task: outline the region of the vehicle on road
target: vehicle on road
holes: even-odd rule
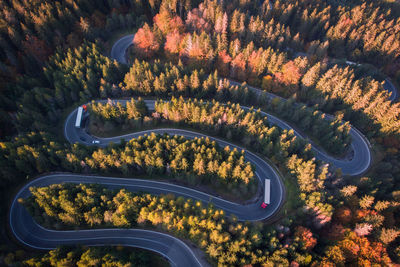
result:
[[[83,107],[79,107],[78,110],[76,118],[75,126],[76,128],[80,128],[81,126],[83,111]]]
[[[261,205],[262,208],[266,208],[270,203],[270,179],[265,179],[265,188],[264,197],[264,201]]]
[[[93,139],[92,144],[100,144],[100,141],[98,140],[94,140]]]

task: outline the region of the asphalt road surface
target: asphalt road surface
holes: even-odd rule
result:
[[[143,191],[156,195],[171,193],[175,195],[200,201],[205,205],[211,202],[216,208],[224,210],[227,216],[233,214],[237,216],[239,220],[254,221],[266,219],[272,216],[283,203],[284,191],[284,186],[278,174],[273,167],[256,155],[245,149],[245,158],[256,166],[256,175],[259,180],[259,184],[263,189],[265,177],[271,179],[271,202],[265,210],[260,207],[263,201],[262,189],[255,199],[248,204],[244,205],[232,202],[192,189],[172,184],[148,180],[93,176],[88,176],[77,174],[57,174],[41,177],[33,180],[22,188],[14,199],[10,212],[10,226],[17,239],[24,244],[34,248],[51,249],[58,245],[79,244],[94,245],[121,244],[150,249],[164,255],[174,266],[205,265],[204,257],[196,254],[180,240],[171,236],[152,231],[146,231],[131,229],[105,229],[70,231],[54,231],[43,228],[34,221],[22,205],[18,203],[17,198],[25,198],[30,195],[29,187],[33,186],[40,187],[58,183],[97,183],[113,189],[124,188],[133,192]],[[95,145],[106,146],[110,143],[116,143],[124,139],[128,140],[146,134],[153,132],[161,134],[182,135],[188,138],[207,137],[203,134],[179,129],[159,129],[146,131],[110,138],[98,138],[90,135],[83,129],[75,127],[77,108],[68,117],[65,123],[64,134],[67,140],[72,143],[77,142],[88,145],[93,145],[92,141],[97,140],[101,143]],[[228,146],[242,150],[242,148],[219,139],[208,137],[224,147]],[[147,100],[146,103],[150,108],[154,108],[154,100]]]
[[[34,186],[45,186],[56,183],[68,182],[79,183],[101,183],[108,184],[112,187],[120,187],[129,188],[134,186],[131,182],[140,184],[140,181],[102,177],[87,177],[75,175],[61,174],[56,174],[38,178],[25,185],[16,196],[12,204],[10,211],[10,226],[11,230],[17,239],[23,244],[32,248],[49,250],[61,245],[75,245],[79,244],[92,246],[103,245],[119,245],[135,247],[151,250],[160,254],[169,260],[172,266],[203,266],[207,264],[201,255],[196,255],[189,246],[177,238],[160,232],[137,229],[102,229],[88,230],[56,231],[43,228],[34,221],[32,217],[22,205],[18,203],[17,198],[27,198],[30,194],[29,187]]]
[[[389,98],[389,100],[393,102],[394,101],[396,100],[398,96],[398,92],[396,88],[392,82],[387,78],[388,79],[385,79],[383,86],[385,90],[386,90],[391,94]]]
[[[133,192],[144,191],[155,195],[171,193],[175,195],[198,200],[206,204],[212,202],[216,208],[224,210],[227,216],[234,214],[241,220],[256,221],[266,219],[272,216],[282,204],[284,195],[284,187],[279,175],[271,165],[251,152],[245,150],[245,158],[256,166],[256,173],[261,189],[259,194],[251,203],[243,205],[235,203],[189,188],[167,183],[146,180],[96,176],[88,176],[76,174],[55,174],[41,177],[33,180],[24,186],[15,197],[10,210],[10,227],[16,238],[22,243],[30,247],[40,249],[52,249],[60,245],[72,245],[76,244],[93,245],[121,245],[137,247],[151,250],[159,253],[168,259],[173,266],[202,266],[207,265],[204,255],[197,253],[182,241],[172,236],[154,231],[135,229],[105,229],[66,231],[57,231],[46,229],[37,224],[21,204],[17,203],[18,198],[25,198],[30,195],[29,187],[34,186],[40,187],[58,183],[97,183],[113,189],[125,188]],[[371,161],[371,155],[367,139],[352,126],[351,133],[354,155],[351,160],[336,159],[328,155],[313,144],[313,149],[317,158],[331,164],[337,168],[341,168],[344,174],[353,175],[359,175],[367,170]],[[76,109],[68,116],[65,124],[64,133],[67,140],[72,143],[78,142],[87,145],[93,145],[92,141],[99,141],[98,146],[107,146],[110,142],[117,143],[123,139],[127,140],[153,132],[161,134],[181,135],[187,138],[205,137],[205,135],[195,132],[177,129],[160,129],[144,131],[111,138],[100,138],[92,136],[83,129],[75,128]],[[112,48],[111,57],[126,65],[125,51],[131,45],[134,34],[124,37],[117,41]],[[271,204],[265,209],[260,208],[265,177],[271,179]],[[263,113],[270,123],[285,129],[292,129],[287,123],[267,113]],[[241,150],[243,149],[218,138],[208,137],[221,145]],[[263,92],[258,88],[247,86],[258,94],[262,93],[274,98],[279,96]],[[154,100],[145,100],[150,109],[154,109]],[[293,129],[297,137],[308,138],[300,133]],[[239,85],[234,81],[229,81],[233,85]]]
[[[69,232],[48,230],[36,224],[24,208],[17,202],[17,198],[26,198],[29,194],[29,186],[35,186],[39,187],[57,183],[98,183],[113,189],[125,188],[133,192],[144,191],[155,195],[171,193],[175,195],[201,201],[205,205],[212,202],[216,208],[224,210],[226,215],[235,214],[239,220],[257,221],[269,218],[277,211],[282,204],[284,195],[284,187],[278,174],[273,167],[253,153],[243,149],[247,160],[256,166],[256,175],[262,188],[259,192],[263,192],[264,181],[265,177],[271,179],[271,202],[266,209],[259,208],[263,200],[261,194],[251,203],[244,205],[238,204],[192,189],[177,185],[147,180],[115,178],[95,176],[88,176],[77,174],[59,174],[41,177],[32,181],[21,189],[15,198],[10,211],[10,225],[15,236],[23,243],[31,247],[47,249],[56,247],[57,245],[78,244],[94,245],[107,244],[123,244],[154,250],[168,258],[171,263],[178,266],[187,266],[188,261],[193,265],[204,265],[203,257],[195,255],[192,250],[181,241],[171,236],[148,230],[144,235],[147,239],[142,236],[141,230],[129,229],[101,229]],[[65,123],[64,132],[65,138],[72,143],[81,143],[87,145],[93,145],[93,141],[100,141],[96,145],[104,147],[111,143],[119,143],[122,139],[129,140],[147,134],[153,133],[185,136],[187,138],[205,137],[205,135],[196,132],[178,129],[155,129],[109,138],[101,138],[95,137],[86,132],[84,128],[76,128],[75,123],[77,108],[68,117]],[[317,158],[331,162],[335,167],[342,168],[344,173],[354,175],[361,173],[368,168],[370,160],[370,153],[368,145],[360,133],[352,128],[352,144],[354,151],[354,156],[351,161],[347,161],[333,158],[313,146]],[[291,127],[283,121],[269,114],[263,113],[268,118],[269,122],[285,129],[291,129]],[[219,139],[212,137],[208,137],[223,147],[228,146],[242,150],[242,148]],[[150,110],[154,109],[155,100],[144,100]],[[183,253],[178,253],[174,250],[167,250],[167,248],[175,248]],[[126,103],[127,100],[114,100],[119,102]],[[170,246],[172,241],[175,246]],[[105,103],[108,100],[100,100]],[[301,137],[300,133],[295,133]]]
[[[30,195],[29,187],[33,186],[40,187],[58,183],[97,183],[113,189],[124,188],[133,192],[145,191],[157,195],[171,193],[175,195],[201,201],[206,205],[211,202],[216,208],[223,209],[227,216],[234,214],[241,220],[257,221],[269,218],[278,210],[283,201],[284,187],[277,172],[270,165],[253,153],[246,151],[245,155],[246,159],[256,165],[256,174],[262,187],[265,178],[271,178],[271,203],[265,210],[260,207],[263,199],[261,194],[251,204],[241,205],[195,190],[177,185],[147,180],[115,178],[95,176],[89,176],[70,174],[55,174],[38,178],[25,185],[16,196],[12,205],[10,213],[10,226],[16,238],[26,245],[34,248],[49,249],[54,248],[58,245],[79,244],[93,245],[120,244],[133,246],[152,250],[158,252],[168,258],[173,265],[180,266],[192,266],[205,265],[201,257],[197,256],[180,240],[171,236],[152,231],[147,231],[132,229],[105,229],[70,231],[56,231],[45,229],[37,224],[31,217],[22,205],[18,203],[17,198],[25,198]],[[88,134],[82,129],[75,128],[76,109],[67,118],[64,131],[65,137],[72,143],[79,142],[91,146],[93,140],[100,140],[99,146],[105,146],[111,142],[116,143],[124,139],[130,139],[153,132],[162,134],[167,133],[171,135],[182,135],[188,138],[205,137],[205,135],[189,131],[174,129],[161,129],[145,131],[117,137],[99,139]],[[209,137],[220,145],[243,150],[240,147],[215,138]],[[150,107],[154,106],[154,101],[146,101]]]
[[[271,202],[266,209],[260,208],[264,198],[260,195],[252,204],[242,205],[224,200],[220,198],[194,190],[175,185],[169,184],[170,191],[166,190],[166,184],[160,184],[150,181],[145,181],[155,190],[150,193],[161,194],[170,192],[179,195],[203,201],[206,205],[211,200],[216,207],[225,211],[227,215],[233,214],[237,216],[239,220],[248,221],[256,221],[266,219],[272,216],[278,210],[282,203],[284,192],[284,186],[277,171],[268,163],[253,153],[245,149],[217,138],[208,136],[200,133],[186,130],[169,128],[148,130],[120,136],[108,138],[101,138],[95,137],[86,132],[84,128],[78,128],[74,127],[77,110],[76,108],[68,117],[65,124],[64,133],[66,139],[71,143],[80,143],[88,145],[94,145],[92,141],[96,140],[101,143],[95,145],[105,147],[110,143],[119,143],[122,139],[129,140],[150,133],[176,135],[183,136],[189,139],[204,137],[208,137],[210,140],[215,141],[222,147],[228,146],[232,149],[235,148],[239,151],[245,151],[245,159],[255,165],[256,169],[255,173],[259,181],[261,188],[260,192],[264,192],[264,183],[266,178],[271,179]],[[155,100],[144,100],[150,110],[154,109]],[[120,102],[125,104],[127,100],[118,100]],[[77,176],[82,177],[82,175]]]
[[[336,168],[341,168],[343,173],[347,175],[359,175],[363,173],[369,168],[371,161],[371,157],[370,146],[367,140],[355,127],[351,127],[350,134],[352,139],[351,146],[354,154],[351,160],[334,158],[318,147],[305,136],[294,129],[284,121],[270,114],[261,111],[262,115],[267,116],[268,122],[283,129],[293,130],[296,136],[305,139],[312,144],[312,149],[315,154],[317,159],[321,160],[330,164]],[[91,135],[84,130],[86,129],[78,129],[74,127],[77,109],[75,109],[69,116],[67,119],[64,130],[64,134],[67,140],[72,143],[80,142],[87,145],[91,145],[93,140],[97,140],[100,142],[99,146],[107,146],[109,142],[118,143],[122,139],[128,140],[144,134],[149,134],[152,132],[161,133],[159,134],[167,133],[171,135],[182,135],[189,138],[198,137],[204,137],[205,135],[199,133],[175,129],[161,129],[144,131],[110,138],[98,138]],[[144,100],[150,110],[154,110],[155,100]],[[236,146],[221,140],[209,137],[211,139],[215,139],[220,145],[224,146],[228,145],[235,148]],[[124,104],[128,100],[114,100],[114,102],[120,102]],[[247,110],[251,108],[242,106],[242,108]],[[104,103],[108,100],[100,100]],[[253,163],[251,158],[248,160]]]
[[[133,42],[134,34],[130,34],[130,35],[125,36],[116,41],[113,46],[111,52],[111,57],[121,63],[126,64],[128,63],[126,59],[126,51]],[[387,78],[384,82],[383,86],[385,90],[386,90],[391,94],[389,98],[389,100],[393,102],[397,99],[398,95],[397,89],[396,88],[392,82]],[[302,52],[295,52],[294,55],[296,57],[306,57],[307,55],[306,53]],[[346,61],[346,64],[351,65],[356,65],[357,63],[349,61]],[[270,2],[270,7],[272,11],[273,6]],[[276,96],[274,95],[274,97],[278,97]]]
[[[125,57],[126,51],[132,44],[134,36],[134,34],[130,34],[130,35],[125,36],[118,40],[113,46],[111,50],[111,57],[121,63],[126,64],[127,64],[126,55]],[[120,52],[123,51],[123,53]]]
[[[351,147],[354,153],[354,154],[351,160],[338,159],[331,156],[321,149],[316,146],[311,140],[307,140],[311,143],[317,158],[331,164],[337,168],[341,168],[343,173],[349,175],[359,175],[365,172],[369,167],[371,163],[371,158],[370,145],[367,139],[352,125],[350,132],[352,140]],[[113,53],[111,55],[112,57],[121,63],[126,63],[125,59],[125,55],[127,47],[126,43],[132,43],[134,36],[133,34],[120,38],[114,45],[112,49]],[[264,113],[268,118],[270,122],[284,129],[292,129],[287,123],[271,115]],[[258,95],[264,94],[270,98],[279,98],[284,101],[286,101],[286,99],[252,86],[246,85],[247,87]],[[308,139],[308,138],[297,131],[293,129],[297,136]],[[227,80],[233,85],[242,85],[239,83],[232,80]],[[328,120],[333,118],[333,116],[326,114]],[[296,56],[301,56],[303,53],[297,53]],[[393,92],[391,97],[397,97]],[[396,91],[393,85],[394,91],[395,93]],[[122,58],[125,60],[120,60]]]

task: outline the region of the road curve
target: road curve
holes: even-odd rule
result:
[[[216,208],[224,210],[227,215],[232,214],[236,215],[240,221],[257,221],[269,218],[277,211],[283,202],[284,186],[276,169],[268,163],[255,154],[241,147],[218,138],[208,136],[197,132],[179,129],[168,128],[160,129],[147,130],[110,138],[101,138],[95,137],[86,132],[84,128],[78,128],[74,127],[77,110],[76,108],[67,118],[64,129],[65,138],[71,143],[81,143],[87,145],[92,145],[92,141],[96,140],[100,141],[99,146],[105,147],[111,143],[119,143],[122,139],[129,140],[150,133],[176,135],[183,136],[189,139],[207,137],[212,141],[214,141],[221,147],[229,146],[231,149],[235,148],[239,151],[244,151],[245,159],[257,167],[255,173],[263,192],[265,178],[271,179],[271,202],[266,209],[260,209],[263,199],[259,196],[253,203],[242,205],[224,200],[202,192],[176,185],[168,184],[168,191],[165,183],[160,184],[153,181],[145,181],[148,185],[154,189],[151,193],[159,194],[168,193],[172,193],[202,201],[207,204],[211,199]],[[145,100],[146,104],[150,110],[154,110],[155,100]],[[124,104],[129,100],[117,100]],[[100,100],[100,102],[108,102],[105,100]]]
[[[351,160],[338,159],[331,156],[317,146],[308,138],[294,129],[284,121],[274,116],[263,112],[271,123],[288,130],[293,129],[294,133],[299,137],[305,139],[312,144],[312,148],[316,155],[316,158],[326,162],[337,168],[341,168],[343,174],[350,175],[360,175],[367,171],[371,163],[372,159],[369,142],[363,134],[353,126],[351,126],[350,135],[352,139],[351,146],[354,154]],[[134,34],[133,34],[120,38],[115,44],[112,49],[111,57],[121,63],[126,64],[125,54],[128,47],[127,43],[131,44],[133,42]],[[262,89],[247,85],[245,86],[258,95],[264,94],[266,96],[271,99],[278,98],[284,101],[288,100],[282,97],[263,91]],[[235,81],[227,79],[231,85],[236,85],[240,86],[241,84]],[[325,117],[329,120],[335,118],[327,113]]]
[[[51,184],[68,182],[75,183],[98,183],[113,189],[125,188],[133,192],[145,191],[156,195],[170,193],[180,196],[188,197],[201,201],[205,204],[212,202],[216,208],[223,209],[227,215],[234,214],[241,220],[257,221],[267,218],[274,214],[279,208],[283,201],[284,187],[276,170],[256,155],[245,150],[245,158],[256,166],[256,175],[262,187],[264,178],[271,178],[271,185],[272,203],[265,209],[260,209],[261,197],[254,202],[246,205],[242,205],[224,200],[193,189],[167,183],[146,180],[117,178],[68,174],[57,174],[45,176],[33,180],[24,186],[14,198],[10,211],[10,226],[13,233],[20,242],[33,248],[42,249],[52,249],[60,245],[80,244],[91,245],[121,245],[139,247],[157,252],[164,256],[175,266],[202,266],[201,261],[185,243],[175,237],[158,232],[136,229],[106,229],[67,231],[57,231],[46,229],[37,224],[22,205],[17,202],[18,198],[25,198],[30,195],[29,186],[46,186]],[[370,165],[371,157],[368,140],[352,126],[351,132],[354,155],[353,160],[345,161],[331,157],[313,145],[313,149],[317,158],[330,163],[336,167],[342,169],[343,173],[351,175],[357,175],[366,171]],[[68,116],[63,133],[70,143],[79,142],[90,146],[94,139],[99,139],[101,147],[111,142],[117,143],[122,139],[130,139],[152,132],[182,135],[188,138],[201,137],[206,135],[190,131],[175,129],[161,129],[145,131],[111,138],[97,138],[90,135],[83,130],[74,127],[77,108]],[[134,34],[121,38],[112,46],[111,57],[122,63],[126,64],[125,51],[131,45]],[[269,114],[262,112],[268,118],[269,122],[285,129],[292,129],[287,123]],[[228,145],[232,148],[241,148],[222,140],[208,137],[223,146]],[[154,108],[154,100],[145,100],[150,109]],[[258,94],[265,93],[256,87],[247,86]],[[301,134],[293,129],[297,136],[304,138]],[[266,93],[272,98],[279,97],[272,94]],[[232,85],[239,84],[233,81],[229,81]]]
[[[272,124],[276,125],[282,129],[293,130],[295,135],[306,140],[312,145],[312,149],[316,156],[316,158],[330,164],[336,168],[340,168],[343,174],[353,176],[360,175],[366,172],[371,164],[372,158],[370,148],[371,146],[368,140],[361,132],[351,125],[350,131],[349,133],[351,137],[351,149],[353,153],[351,160],[343,159],[339,159],[331,156],[319,147],[305,135],[301,133],[284,121],[268,113],[261,111],[262,115],[267,116],[268,121]],[[251,86],[245,85],[259,96],[263,94],[270,98],[278,98],[285,101],[287,100],[280,97]],[[327,120],[331,120],[335,117],[325,113]],[[240,83],[234,81],[230,81],[230,84],[240,86]],[[247,109],[249,107],[241,107]]]
[[[352,140],[351,146],[353,153],[351,160],[339,159],[333,157],[329,155],[324,151],[319,148],[303,134],[294,129],[284,121],[268,113],[261,111],[262,115],[267,117],[268,122],[283,129],[293,130],[295,135],[306,140],[311,143],[312,147],[317,159],[321,160],[332,165],[333,167],[341,169],[343,174],[348,175],[359,175],[365,172],[369,168],[371,161],[371,157],[370,146],[367,139],[355,128],[351,127],[350,133]],[[109,138],[96,138],[87,133],[85,130],[75,128],[74,126],[77,109],[75,109],[69,116],[65,124],[64,133],[67,140],[72,143],[79,142],[88,145],[94,140],[98,139],[101,143],[100,146],[105,146],[110,142],[118,143],[122,139],[128,140],[147,133],[156,132],[161,134],[166,133],[173,135],[178,134],[189,138],[206,136],[198,133],[174,129],[165,129],[151,130]],[[145,100],[147,106],[150,110],[154,110],[155,100]],[[236,146],[215,138],[209,138],[214,140],[218,140],[217,142],[224,146],[228,145],[235,148]],[[125,104],[127,100],[114,100]],[[251,108],[245,106],[240,106],[244,109],[247,110]],[[106,103],[108,100],[99,100],[99,102]],[[251,157],[249,160],[252,161]]]
[[[128,64],[126,57],[126,50],[133,44],[134,34],[130,34],[125,36],[124,36],[115,42],[111,50],[111,55],[110,53],[111,58],[117,60],[119,63]],[[390,95],[388,99],[393,102],[397,99],[398,95],[398,90],[390,80],[389,78],[386,78],[383,83],[383,87]],[[307,57],[308,55],[303,52],[295,52],[293,57]],[[354,62],[350,61],[346,61],[346,65],[361,65]],[[270,2],[270,8],[272,11],[273,7]],[[276,97],[278,96],[270,94]]]
[[[135,187],[135,183],[140,184],[141,180],[110,178],[106,177],[86,176],[63,174],[54,174],[35,179],[28,183],[18,192],[13,201],[10,210],[10,228],[16,238],[23,244],[32,248],[49,250],[61,245],[75,245],[79,244],[92,246],[103,245],[120,245],[136,247],[150,250],[158,253],[168,259],[173,266],[204,266],[204,260],[193,252],[191,248],[179,239],[167,234],[158,232],[139,229],[101,229],[85,230],[57,231],[46,229],[36,223],[28,212],[22,205],[18,203],[18,198],[27,198],[30,194],[29,187],[34,186],[46,186],[57,183],[69,182],[74,183],[102,183],[111,188],[135,188],[131,191],[144,190],[148,191],[146,187]]]
[[[27,198],[30,194],[29,187],[33,186],[40,187],[61,183],[98,183],[112,189],[124,188],[133,192],[145,191],[155,195],[171,193],[175,195],[200,201],[205,205],[212,203],[216,208],[224,210],[226,215],[235,214],[241,221],[257,221],[269,218],[276,212],[283,203],[284,187],[279,175],[275,169],[255,154],[220,139],[209,137],[223,147],[227,146],[245,151],[245,158],[256,166],[256,175],[259,180],[259,184],[263,187],[265,178],[271,179],[271,202],[265,210],[260,207],[263,200],[260,196],[251,203],[243,205],[235,203],[189,188],[167,183],[148,180],[95,176],[88,176],[77,174],[56,174],[41,177],[31,181],[22,188],[15,197],[10,210],[10,225],[13,233],[20,242],[33,248],[50,249],[60,245],[80,244],[91,245],[102,245],[121,244],[148,249],[158,252],[168,258],[173,265],[180,266],[200,266],[205,264],[200,264],[201,260],[180,240],[171,236],[152,231],[146,231],[135,229],[105,229],[70,231],[56,231],[43,228],[35,222],[22,205],[17,202],[18,198]],[[161,134],[166,133],[172,135],[181,135],[187,138],[206,137],[206,135],[190,131],[175,129],[159,129],[144,131],[117,137],[100,139],[90,135],[83,129],[79,129],[74,126],[77,110],[76,108],[67,118],[64,129],[64,134],[67,140],[72,143],[79,142],[90,146],[93,140],[100,140],[100,146],[106,146],[110,143],[117,143],[124,139],[130,139],[153,132]],[[154,108],[154,100],[145,100],[150,109]]]
[[[134,34],[129,34],[131,35],[127,35],[121,38],[116,42],[114,44],[112,47],[110,57],[111,55],[111,58],[116,60],[121,63],[126,64],[128,63],[125,56],[127,48],[128,50],[129,46],[131,46],[133,42]],[[123,53],[120,52],[123,51]]]
[[[386,89],[390,94],[389,100],[393,102],[397,99],[398,95],[398,93],[397,89],[394,85],[390,80],[389,78],[386,78],[383,84],[384,89]]]

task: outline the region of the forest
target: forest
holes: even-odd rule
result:
[[[168,266],[168,263],[163,259],[157,255],[144,250],[134,250],[121,247],[60,247],[42,255],[36,255],[31,258],[22,251],[18,251],[16,254],[9,253],[4,260],[6,264],[11,264],[15,263],[26,266],[76,266],[80,267],[91,266],[123,266],[127,267],[134,266]]]
[[[31,135],[29,141],[34,141],[37,147],[30,147],[22,140],[12,149],[10,143],[7,149],[2,150],[2,163],[7,165],[6,158],[9,158],[8,165],[13,161],[12,165],[5,166],[1,174],[10,177],[10,181],[1,181],[6,184],[13,182],[12,177],[24,174],[35,174],[53,171],[66,171],[110,175],[119,175],[125,177],[139,177],[144,175],[156,179],[170,179],[189,185],[206,185],[223,195],[235,194],[244,197],[253,196],[257,187],[257,182],[254,172],[254,166],[244,159],[244,153],[228,147],[222,148],[214,141],[204,138],[190,140],[180,136],[157,135],[153,133],[149,136],[145,136],[130,140],[129,142],[113,145],[106,148],[87,148],[83,146],[75,146],[68,149],[59,144],[45,143],[46,136]],[[19,154],[13,153],[15,148]],[[52,154],[47,153],[51,148]]]
[[[158,136],[152,133],[152,135],[130,140],[126,145],[119,148],[112,147],[108,152],[100,149],[93,152],[90,158],[85,158],[85,162],[90,170],[94,173],[98,173],[121,174],[128,177],[137,174],[145,173],[151,177],[155,177],[159,176],[163,178],[167,177],[183,181],[190,185],[198,184],[211,185],[219,191],[227,194],[232,193],[237,195],[246,196],[250,192],[254,194],[257,183],[254,173],[254,167],[244,159],[244,153],[228,147],[223,148],[219,147],[216,143],[204,138],[199,139],[189,140],[181,136]],[[71,158],[70,162],[77,165],[81,160]]]
[[[51,229],[144,228],[164,232],[194,244],[205,254],[212,266],[262,266],[266,265],[293,266],[389,266],[400,262],[400,103],[390,100],[383,83],[389,80],[400,90],[400,5],[398,1],[382,0],[293,0],[237,1],[199,0],[171,1],[91,0],[43,1],[6,0],[0,2],[0,169],[1,220],[0,265],[54,266],[65,265],[146,266],[169,265],[151,252],[121,247],[61,247],[47,252],[30,250],[16,242],[7,224],[11,201],[18,190],[29,181],[54,172],[161,180],[207,191],[237,201],[253,197],[257,189],[256,167],[245,160],[244,152],[219,145],[207,138],[188,139],[180,136],[150,134],[116,144],[101,146],[68,143],[62,132],[67,115],[79,105],[87,104],[89,119],[89,134],[107,136],[116,133],[128,133],[163,127],[186,129],[226,140],[255,153],[275,166],[285,186],[285,203],[271,221],[244,222],[209,205],[172,195],[152,195],[145,192],[133,193],[123,189],[113,190],[97,184],[59,184],[31,188],[32,197],[19,200],[40,224]],[[355,129],[365,136],[372,154],[372,164],[363,174],[356,176],[344,175],[341,170],[316,159],[310,141],[338,160],[351,159],[354,152],[350,129]],[[128,64],[122,64],[110,57],[111,46],[127,33],[135,35],[126,53]],[[283,120],[306,135],[309,140],[296,137],[293,132],[271,125],[261,112],[266,112]],[[156,100],[155,110],[149,110],[145,103],[148,98]],[[112,99],[125,99],[125,105]]]
[[[287,265],[292,259],[302,265],[309,265],[313,258],[312,250],[317,244],[317,240],[308,228],[301,226],[296,226],[293,231],[277,230],[264,224],[253,224],[240,222],[234,217],[225,218],[223,211],[215,209],[212,205],[205,207],[199,202],[193,204],[191,199],[176,198],[172,195],[154,196],[147,194],[133,194],[122,189],[115,191],[110,190],[97,185],[84,185],[64,184],[38,188],[31,188],[32,196],[25,200],[21,200],[33,216],[40,222],[48,227],[54,228],[77,226],[81,228],[87,228],[96,225],[107,227],[129,227],[141,225],[148,225],[157,229],[162,229],[181,237],[187,238],[205,250],[208,256],[216,264],[225,266],[234,265],[260,264],[275,265]],[[344,261],[355,264],[365,262],[373,264],[388,264],[390,260],[382,245],[371,243],[364,237],[360,237],[345,228],[333,225],[325,234],[334,240],[340,240],[335,246],[329,247],[323,263],[339,263]],[[360,206],[369,209],[375,200],[359,199]],[[290,249],[279,243],[280,239],[292,239]],[[387,241],[391,239],[389,232],[383,232],[381,239]],[[370,210],[371,214],[366,220],[377,220],[372,218],[374,210]],[[352,244],[356,245],[359,249],[353,248]],[[380,215],[375,211],[375,217]],[[357,219],[361,222],[366,219]],[[44,210],[46,215],[42,217]]]
[[[356,77],[354,70],[348,66],[344,67],[324,61],[315,62],[307,57],[298,57],[291,59],[287,52],[277,49],[260,47],[255,43],[256,35],[249,38],[245,37],[246,15],[237,10],[233,11],[232,18],[229,22],[224,17],[227,13],[214,1],[206,1],[188,14],[188,18],[182,23],[182,27],[164,29],[160,24],[171,19],[171,13],[166,6],[154,19],[153,28],[146,24],[141,28],[135,36],[133,48],[134,54],[143,58],[152,58],[156,52],[166,58],[177,61],[181,60],[189,67],[200,66],[210,71],[217,69],[222,76],[240,81],[244,81],[285,97],[292,97],[311,105],[318,104],[319,108],[328,113],[341,112],[346,120],[351,120],[356,126],[370,124],[377,125],[366,130],[375,131],[377,127],[385,133],[394,133],[398,134],[400,125],[398,117],[399,104],[391,105],[387,98],[387,93],[383,89],[382,84],[371,77]],[[211,36],[211,29],[215,31]],[[256,23],[254,19],[249,22]],[[251,24],[246,26],[252,28]]]

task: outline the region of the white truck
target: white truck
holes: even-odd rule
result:
[[[81,107],[78,107],[78,111],[77,113],[75,126],[76,128],[80,128],[81,126],[82,119],[83,113],[83,107],[79,106]]]
[[[266,208],[270,203],[270,179],[265,179],[265,188],[264,197],[264,201],[261,205],[262,208]]]

